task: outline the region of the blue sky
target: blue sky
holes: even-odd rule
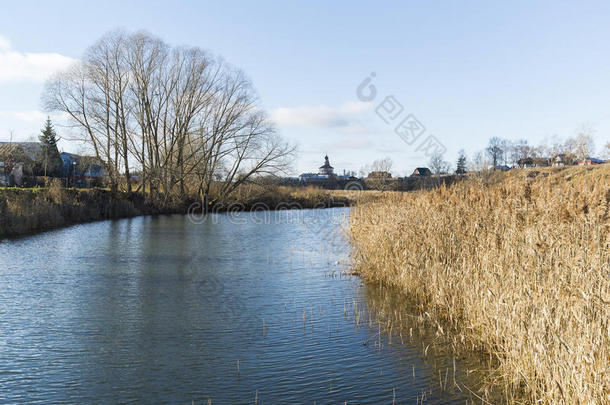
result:
[[[373,111],[384,97],[392,95],[404,108],[404,114],[413,114],[427,128],[423,138],[433,134],[447,150],[446,158],[453,162],[459,149],[464,148],[471,155],[485,146],[492,135],[512,139],[524,138],[535,144],[554,137],[573,136],[578,126],[587,123],[594,127],[598,150],[610,139],[610,2],[490,2],[478,1],[396,2],[322,1],[292,2],[116,1],[94,2],[72,1],[2,1],[0,19],[0,140],[6,140],[11,129],[17,141],[37,136],[45,116],[40,104],[40,94],[45,76],[82,55],[86,48],[104,33],[115,28],[144,29],[173,45],[200,46],[243,69],[252,80],[265,108],[276,121],[281,134],[298,145],[300,152],[294,172],[315,171],[327,152],[336,170],[356,170],[376,159],[388,156],[394,160],[394,173],[403,175],[429,160],[416,144],[408,145]],[[373,83],[379,93],[368,105],[358,101],[355,88],[372,72],[376,74]],[[62,140],[62,149],[76,151],[79,146]]]

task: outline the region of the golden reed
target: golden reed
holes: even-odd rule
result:
[[[405,293],[433,325],[448,336],[459,350],[481,351],[497,358],[498,369],[490,385],[502,389],[507,402],[583,404],[610,402],[610,164],[597,167],[557,168],[541,170],[518,170],[505,174],[492,174],[490,178],[474,177],[447,188],[410,193],[389,193],[381,200],[359,204],[352,212],[351,233],[356,249],[355,269],[366,279],[395,286]]]

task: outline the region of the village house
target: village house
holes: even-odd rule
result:
[[[62,172],[62,176],[68,179],[77,186],[82,187],[98,186],[102,184],[106,176],[102,161],[94,156],[83,156],[66,152],[62,152],[60,155],[63,163]]]
[[[414,177],[416,177],[421,176],[419,177],[431,176],[432,174],[431,170],[429,168],[425,167],[419,167],[415,169],[411,176]]]
[[[299,175],[299,180],[303,182],[306,182],[320,180],[326,180],[327,178],[316,173],[301,173],[303,174]]]
[[[42,144],[37,142],[0,142],[0,186],[22,186],[27,183],[40,184],[42,178],[35,177],[41,175],[42,159]],[[91,156],[81,156],[63,151],[60,155],[63,165],[60,175],[68,181],[81,187],[93,186],[102,184],[106,174],[103,168],[103,162],[95,157]]]
[[[36,163],[40,161],[41,149],[41,144],[37,142],[0,142],[0,184],[7,186],[19,186],[23,185],[26,176],[31,176],[34,172]]]
[[[551,159],[547,158],[537,157],[529,157],[527,158],[523,158],[518,160],[517,163],[520,168],[545,167],[547,167],[551,165]]]
[[[552,166],[559,167],[564,166],[568,166],[576,164],[576,161],[573,154],[561,153],[557,153],[559,154],[556,154],[551,158]]]
[[[606,161],[597,158],[593,158],[589,157],[577,163],[581,166],[586,166],[597,165],[606,163]]]

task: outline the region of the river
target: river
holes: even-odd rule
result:
[[[172,216],[142,217],[84,224],[17,239],[0,240],[0,402],[109,403],[257,403],[261,404],[316,403],[415,403],[425,395],[426,403],[463,403],[469,397],[457,390],[441,389],[454,372],[433,365],[437,362],[423,357],[423,343],[380,332],[374,308],[377,295],[357,277],[349,275],[349,247],[344,234],[348,208],[339,209],[220,214],[204,217]]]

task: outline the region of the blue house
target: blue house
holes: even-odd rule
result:
[[[92,182],[101,183],[106,176],[102,161],[96,157],[90,156],[82,156],[66,152],[62,152],[60,155],[63,163],[62,172],[63,177],[72,178],[80,186],[89,186]]]

